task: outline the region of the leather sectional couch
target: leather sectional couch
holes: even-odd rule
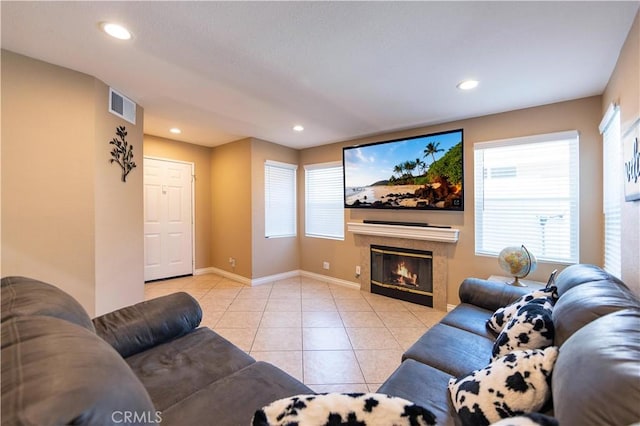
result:
[[[198,327],[203,314],[196,301],[186,293],[178,293],[130,306],[91,320],[77,301],[55,287],[29,278],[10,277],[2,279],[2,424],[178,424],[249,425],[255,410],[277,399],[312,391],[303,384],[272,365],[255,360],[208,328]],[[565,269],[557,278],[559,298],[554,307],[555,343],[560,349],[551,382],[553,405],[546,410],[563,425],[628,425],[640,420],[640,301],[621,282],[593,265],[575,265]],[[466,279],[458,292],[462,303],[431,328],[404,354],[402,363],[378,391],[407,399],[432,411],[440,424],[458,424],[459,420],[453,410],[447,386],[450,378],[463,376],[488,364],[495,336],[484,325],[496,308],[503,307],[530,290],[477,279]]]
[[[567,267],[558,276],[555,283],[559,297],[552,311],[555,334],[554,345],[559,347],[559,353],[551,378],[552,405],[546,409],[546,414],[554,417],[561,426],[578,426],[629,425],[640,422],[640,300],[622,282],[596,266],[580,264]],[[488,365],[496,335],[488,330],[485,323],[498,308],[505,306],[533,289],[506,285],[502,283],[470,278],[462,282],[459,290],[460,304],[429,330],[403,355],[403,362],[380,388],[378,392],[408,399],[434,412],[440,425],[459,424],[458,417],[453,408],[447,385],[451,377],[460,377]]]

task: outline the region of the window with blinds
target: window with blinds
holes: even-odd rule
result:
[[[504,247],[524,245],[540,260],[563,263],[577,263],[579,259],[579,176],[578,133],[573,131],[564,132],[474,144],[475,216],[475,252],[479,255],[497,255]]]
[[[344,211],[343,188],[343,172],[341,163],[322,163],[324,164],[305,165],[305,236],[344,240]]]
[[[617,277],[621,277],[621,208],[623,195],[622,190],[624,185],[623,176],[623,166],[619,107],[612,104],[608,109],[599,127],[603,137],[603,201],[604,223],[604,270]]]
[[[297,166],[290,164],[277,162],[269,160],[265,162],[265,237],[269,238],[280,237],[292,237],[296,236],[296,177]]]

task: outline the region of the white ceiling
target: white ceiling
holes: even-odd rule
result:
[[[618,2],[548,1],[536,2],[59,2],[1,2],[3,48],[92,75],[122,92],[145,108],[144,133],[210,146],[252,136],[298,149],[392,131],[602,94],[640,3],[636,1]],[[111,39],[97,28],[101,21],[116,21],[128,27],[135,37],[127,42]],[[454,86],[466,77],[480,79],[480,86],[472,92],[461,92]],[[167,132],[174,125],[184,131],[178,137]],[[292,131],[293,124],[302,124],[306,130],[300,134]]]

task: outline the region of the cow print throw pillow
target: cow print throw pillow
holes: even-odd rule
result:
[[[551,286],[544,289],[536,290],[528,294],[522,296],[515,301],[505,307],[502,307],[496,310],[494,314],[487,320],[487,327],[495,333],[497,334],[501,332],[504,327],[522,306],[536,299],[542,299],[554,305],[556,300],[558,299],[557,288],[556,286]]]
[[[454,407],[463,425],[488,425],[504,418],[512,417],[539,410],[550,397],[550,385],[551,373],[558,354],[558,347],[549,347],[543,350],[538,349],[515,351],[490,363],[487,367],[473,372],[467,376],[457,379],[451,379],[448,386]]]
[[[552,319],[552,310],[553,306],[548,299],[534,299],[520,308],[499,335],[494,343],[492,350],[492,354],[493,360],[515,350],[534,349],[541,349],[552,345],[554,339],[555,331]]]
[[[402,398],[373,393],[330,393],[313,395],[299,395],[275,401],[259,410],[254,414],[252,426],[319,425],[335,426],[340,425],[394,425],[401,426],[436,425],[436,419],[433,413],[428,410]]]

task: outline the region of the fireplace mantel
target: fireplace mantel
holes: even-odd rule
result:
[[[348,231],[357,234],[384,237],[404,238],[409,239],[450,243],[457,243],[459,235],[459,230],[454,228],[425,227],[423,226],[411,226],[392,224],[378,224],[358,222],[348,222],[347,227]]]

